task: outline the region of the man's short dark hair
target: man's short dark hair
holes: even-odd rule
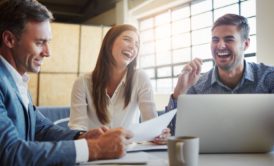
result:
[[[248,39],[249,35],[250,28],[248,24],[248,22],[246,18],[242,16],[234,14],[226,14],[216,20],[214,23],[213,27],[212,28],[212,32],[217,26],[226,25],[233,25],[237,27],[241,34],[242,39]]]
[[[2,36],[3,32],[7,30],[8,30],[15,34],[19,39],[24,29],[27,22],[32,21],[42,22],[48,20],[52,21],[53,19],[52,13],[43,5],[36,0],[5,0],[0,3],[0,36]],[[2,37],[0,41],[0,47],[2,44]]]

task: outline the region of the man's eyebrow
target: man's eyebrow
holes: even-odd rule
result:
[[[231,35],[227,36],[225,36],[222,38],[229,39],[234,39],[235,37]],[[221,37],[216,36],[212,36],[212,39],[219,39]]]
[[[230,35],[228,36],[223,37],[227,39],[228,38],[236,38],[234,36]]]
[[[51,38],[37,38],[36,41],[41,41],[46,42],[51,41]]]

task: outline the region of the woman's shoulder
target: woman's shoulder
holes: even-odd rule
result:
[[[80,75],[77,79],[78,80],[91,80],[91,72],[87,73],[85,73]]]
[[[86,73],[81,75],[75,80],[74,84],[79,84],[77,85],[82,84],[84,84],[82,83],[86,84],[91,82],[91,73],[89,72],[90,73]]]

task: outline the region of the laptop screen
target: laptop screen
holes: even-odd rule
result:
[[[202,95],[181,95],[178,99],[178,108],[176,120],[176,125],[175,136],[198,136],[200,139],[200,153],[248,153],[267,152],[272,150],[274,139],[274,94],[206,94]]]

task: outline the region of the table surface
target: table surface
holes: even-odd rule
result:
[[[274,166],[274,152],[270,153],[247,154],[200,154],[199,157],[199,166]],[[168,155],[167,151],[159,151],[155,152],[147,152],[149,155],[149,162],[145,165],[150,166],[169,166],[168,159]],[[127,166],[124,163],[123,166]],[[116,164],[112,165],[114,164],[110,165],[113,166]],[[103,165],[106,166],[108,165]]]

